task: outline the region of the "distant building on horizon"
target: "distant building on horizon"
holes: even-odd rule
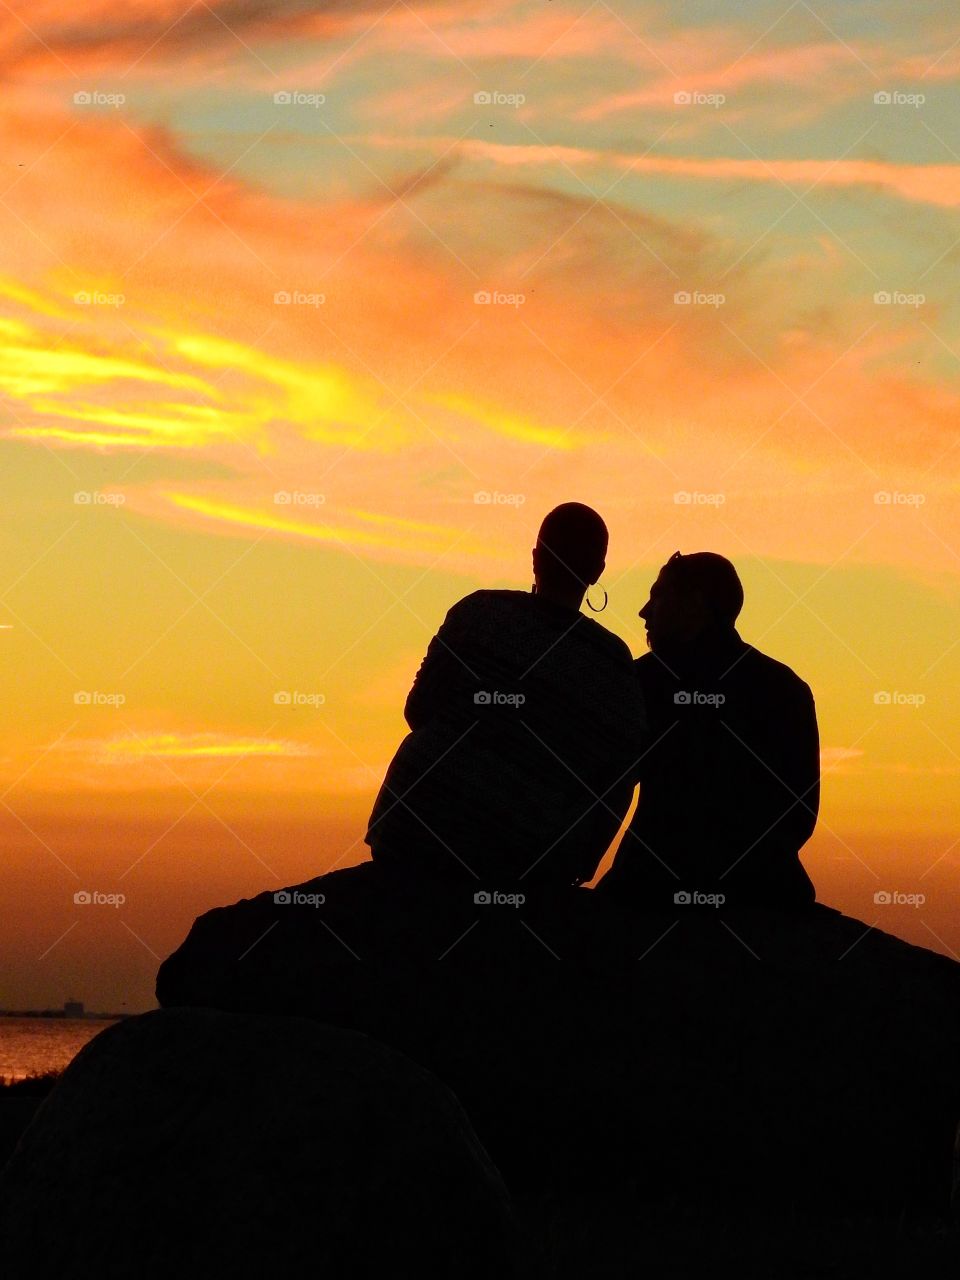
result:
[[[75,999],[69,999],[64,1002],[63,1011],[64,1018],[83,1018],[85,1014],[83,1002]]]

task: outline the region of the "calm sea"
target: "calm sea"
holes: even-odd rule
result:
[[[24,1018],[0,1017],[0,1076],[9,1080],[60,1069],[66,1066],[86,1043],[116,1020],[48,1018]]]

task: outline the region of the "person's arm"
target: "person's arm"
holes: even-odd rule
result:
[[[631,660],[631,671],[632,681],[627,690],[623,705],[627,737],[626,753],[631,785],[636,785],[641,781],[650,750],[654,741],[647,709],[643,678],[638,660]]]
[[[813,834],[819,810],[820,777],[819,735],[813,696],[808,685],[799,680],[783,701],[777,732],[779,747],[775,772],[786,791],[781,793],[784,797],[786,811],[774,830],[778,843],[788,844],[792,850],[799,850]]]
[[[795,790],[803,803],[797,806],[797,827],[799,831],[801,845],[805,844],[813,834],[820,808],[820,737],[817,725],[817,707],[813,699],[813,693],[808,685],[804,685],[800,701],[799,759],[797,759],[797,780],[801,784]]]
[[[571,883],[579,885],[592,879],[600,863],[617,834],[630,808],[636,784],[642,771],[642,758],[649,744],[649,729],[641,683],[633,660],[624,644],[622,677],[610,689],[607,720],[608,759],[602,773],[594,777],[590,785],[594,799],[562,841],[558,856],[571,870]]]
[[[404,713],[406,721],[411,730],[419,729],[435,717],[438,712],[451,704],[452,698],[465,696],[471,673],[459,651],[463,649],[468,619],[464,599],[450,609],[436,635],[431,639],[425,656],[417,672],[405,703]]]

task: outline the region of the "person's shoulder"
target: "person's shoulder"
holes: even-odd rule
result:
[[[463,597],[448,609],[445,620],[445,626],[467,626],[480,632],[492,628],[496,629],[533,613],[535,597],[528,591],[484,588],[474,591]]]
[[[648,650],[639,656],[632,660],[632,669],[637,679],[643,688],[645,693],[650,695],[657,691],[676,683],[676,676],[670,667],[656,654],[652,650]]]
[[[787,664],[774,658],[747,644],[745,658],[754,672],[760,677],[785,691],[789,691],[799,695],[809,695],[812,699],[812,691],[809,685]]]
[[[469,606],[479,608],[500,605],[519,605],[523,600],[531,598],[531,592],[512,589],[499,589],[486,588],[475,590],[462,598],[454,607]]]
[[[448,615],[478,612],[487,612],[493,609],[506,607],[508,603],[502,598],[515,596],[522,597],[524,592],[490,589],[478,589],[466,595],[452,605],[448,611]]]
[[[598,621],[580,613],[581,634],[593,644],[607,653],[611,658],[623,663],[633,665],[633,656],[631,650],[625,641]]]
[[[534,594],[529,589],[525,590],[506,588],[489,588],[478,590],[472,594],[472,598],[482,598],[487,603],[518,607],[529,606],[534,599]]]

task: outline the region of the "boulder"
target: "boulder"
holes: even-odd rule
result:
[[[298,885],[278,902],[272,891],[205,914],[157,975],[159,1002],[302,1015],[369,1033],[431,1069],[453,1089],[512,1191],[633,1182],[647,1195],[701,1193],[705,1184],[776,1201],[896,1212],[909,1204],[942,1210],[949,1195],[953,1137],[960,1114],[960,964],[818,905],[798,912],[730,911],[683,905],[672,916],[628,912],[589,890],[528,893],[523,903],[475,887],[414,887],[367,864]]]
[[[41,1102],[40,1097],[20,1096],[0,1096],[0,1169],[5,1164],[12,1153],[22,1132],[30,1122]]]
[[[10,1280],[39,1276],[152,1278],[229,1276],[342,1277],[449,1275],[496,1278],[521,1274],[511,1210],[503,1184],[450,1089],[403,1055],[365,1036],[301,1018],[241,1015],[200,1008],[157,1010],[106,1028],[79,1053],[29,1125],[0,1179],[0,1271]]]

